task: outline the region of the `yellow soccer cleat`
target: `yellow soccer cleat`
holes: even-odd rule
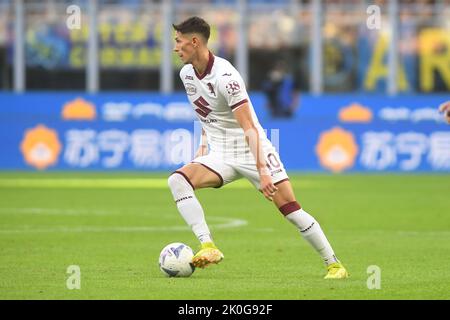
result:
[[[200,251],[196,253],[192,259],[192,264],[196,267],[200,268],[204,268],[211,264],[218,264],[224,257],[224,256],[220,250],[211,242],[207,242],[202,244],[201,249]]]
[[[324,279],[344,279],[349,277],[349,275],[347,271],[344,266],[340,263],[333,263],[327,267],[328,271],[326,277],[325,275]]]

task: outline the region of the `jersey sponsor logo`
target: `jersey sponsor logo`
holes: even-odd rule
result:
[[[230,76],[233,74],[229,73],[225,73],[221,76]]]
[[[189,80],[193,81],[193,79],[194,81],[193,76],[187,75],[185,76],[185,80]]]
[[[217,123],[217,119],[200,119],[201,122],[209,124],[213,123]]]
[[[205,118],[209,115],[208,114],[212,111],[209,107],[208,109],[209,103],[202,97],[200,97],[193,102],[198,108],[194,110],[198,113],[198,114]]]
[[[187,95],[191,96],[196,94],[197,93],[197,89],[196,86],[190,83],[185,83],[185,87],[187,94]]]
[[[208,88],[209,89],[211,94],[215,94],[213,95],[216,96],[214,88],[212,84],[208,82],[207,84]]]
[[[233,80],[229,82],[226,87],[228,94],[232,96],[235,96],[239,94],[241,90],[240,91],[240,86],[238,82],[234,80]]]

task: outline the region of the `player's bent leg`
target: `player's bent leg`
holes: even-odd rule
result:
[[[212,171],[203,165],[199,163],[190,163],[175,171],[175,172],[179,173],[185,176],[185,177],[189,182],[194,189],[206,188],[211,187],[220,187],[223,182],[218,174]]]
[[[194,266],[202,268],[214,263],[220,262],[224,257],[218,248],[214,245],[210,231],[206,222],[204,212],[198,200],[195,195],[194,190],[207,187],[215,187],[221,183],[220,178],[212,172],[205,168],[199,164],[189,164],[176,171],[168,177],[168,184],[173,196],[178,209],[184,219],[201,243],[202,248],[194,257],[192,262]]]
[[[178,210],[186,222],[191,228],[194,233],[201,243],[208,242],[212,242],[211,234],[205,220],[203,209],[195,195],[194,191],[194,187],[187,176],[182,171],[176,171],[168,177],[168,184],[171,191]]]
[[[278,190],[273,199],[274,203],[287,220],[288,220],[298,228],[302,236],[320,255],[327,266],[327,274],[324,279],[342,279],[348,277],[348,273],[344,267],[339,261],[335,255],[333,250],[330,244],[317,221],[305,211],[301,207],[296,200],[291,184],[288,180],[278,183],[277,185]]]

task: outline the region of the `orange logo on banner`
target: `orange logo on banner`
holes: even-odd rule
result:
[[[339,113],[339,120],[342,122],[354,122],[367,123],[372,121],[373,116],[372,112],[369,108],[357,103],[354,103],[350,105],[341,109]]]
[[[48,166],[56,164],[62,147],[59,141],[57,132],[42,125],[38,125],[37,127],[27,130],[21,144],[20,149],[24,157],[26,163],[40,170],[46,169]]]
[[[316,146],[316,152],[322,166],[334,172],[340,172],[346,169],[353,167],[358,151],[358,147],[355,141],[353,134],[338,127],[336,127],[328,131],[321,133],[318,144]]]
[[[95,105],[81,98],[77,98],[76,100],[66,103],[63,107],[62,114],[62,118],[66,120],[94,120],[96,117],[96,110]]]

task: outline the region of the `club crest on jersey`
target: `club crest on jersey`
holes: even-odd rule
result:
[[[240,92],[240,86],[238,82],[234,80],[231,80],[226,86],[227,91],[229,95],[235,96],[239,94]]]
[[[185,86],[185,90],[186,88],[187,95],[191,96],[196,94],[197,93],[197,89],[196,86],[190,83],[186,83],[184,84]]]
[[[212,84],[208,82],[207,84],[208,88],[210,91],[210,93],[214,95],[215,96],[216,96],[214,88]]]

